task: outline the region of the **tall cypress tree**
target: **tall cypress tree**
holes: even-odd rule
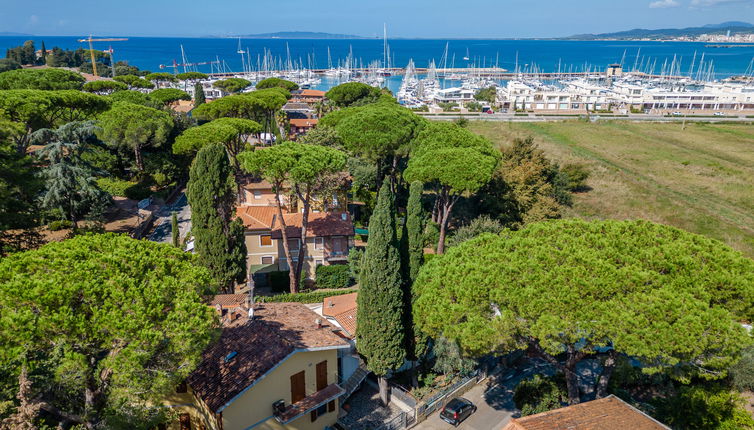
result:
[[[195,249],[199,257],[199,262],[209,269],[222,292],[232,292],[236,282],[242,282],[246,276],[246,251],[243,226],[239,219],[232,220],[235,214],[236,190],[233,171],[223,146],[219,144],[212,144],[204,147],[199,151],[191,166],[187,192],[187,196],[192,212],[192,230],[195,240]]]
[[[177,213],[173,210],[171,218],[171,229],[172,241],[172,245],[179,248],[180,242],[180,234]]]
[[[194,89],[194,107],[197,107],[201,105],[206,103],[205,95],[202,84],[199,82],[195,84]]]
[[[387,382],[384,376],[402,365],[405,357],[404,294],[399,247],[396,231],[393,196],[388,182],[384,182],[379,192],[378,200],[369,224],[369,239],[361,269],[357,319],[358,323],[357,338],[358,352],[365,357],[368,369],[379,377],[380,395],[384,405],[388,402]]]
[[[47,54],[46,47],[44,41],[42,41],[41,44],[41,56],[39,60],[39,64],[41,65],[45,65],[46,63],[46,58]]]
[[[410,184],[409,198],[407,203],[406,218],[403,228],[401,239],[401,246],[404,283],[404,322],[406,330],[406,350],[407,358],[413,362],[418,360],[425,355],[428,338],[415,327],[412,311],[413,303],[412,285],[418,275],[420,267],[423,263],[423,245],[424,213],[421,201],[423,186],[422,182],[416,181]],[[418,379],[413,365],[411,370],[412,384],[418,387]]]

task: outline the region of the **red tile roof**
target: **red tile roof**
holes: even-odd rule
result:
[[[302,128],[313,127],[318,124],[318,119],[290,119],[290,125],[293,127]]]
[[[333,317],[348,310],[357,308],[357,292],[348,294],[326,297],[323,301],[323,306],[322,311],[323,315]]]
[[[275,220],[277,212],[277,208],[272,206],[241,206],[236,208],[236,213],[243,223],[247,230],[267,230],[271,229]]]
[[[242,317],[232,322],[223,329],[219,340],[205,350],[200,365],[187,377],[187,383],[213,412],[218,412],[244,391],[290,355],[299,351],[317,348],[345,348],[349,346],[347,342],[333,332],[335,328],[301,303],[265,303],[256,305],[253,319]]]
[[[513,418],[502,430],[629,430],[669,430],[669,427],[662,424],[616,397],[612,395],[605,398],[566,407],[521,418]]]
[[[304,89],[299,93],[301,96],[305,96],[324,97],[326,93],[325,91],[308,89]]]
[[[322,315],[329,317],[334,318],[337,323],[345,330],[346,334],[352,338],[356,335],[357,323],[356,317],[357,313],[357,297],[358,293],[351,293],[349,294],[328,297],[323,300]]]
[[[320,213],[310,213],[309,217],[308,230],[307,235],[311,237],[316,236],[354,236],[354,228],[349,213],[322,212]],[[286,226],[286,231],[288,238],[300,238],[303,218],[303,214],[299,213],[284,214]],[[282,230],[279,223],[276,223],[272,232],[272,238],[277,239],[282,238]]]
[[[214,296],[209,305],[214,307],[219,305],[223,308],[233,308],[237,307],[244,306],[249,296],[248,294],[219,294]]]

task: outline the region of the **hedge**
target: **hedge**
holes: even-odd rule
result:
[[[317,288],[337,289],[350,287],[353,284],[349,265],[332,265],[328,266],[322,265],[316,268],[316,282]]]
[[[256,296],[256,302],[262,303],[269,302],[267,303],[276,302],[294,302],[306,304],[315,303],[320,303],[327,297],[352,293],[359,291],[356,289],[342,289],[344,290],[332,291],[319,291],[290,294],[290,293],[271,296]]]
[[[132,200],[141,200],[150,196],[152,193],[151,189],[143,183],[132,182],[109,177],[105,177],[97,179],[97,183],[100,188],[108,193],[112,196],[116,196],[125,197]]]

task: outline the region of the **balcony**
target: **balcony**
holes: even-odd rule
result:
[[[346,262],[348,259],[348,251],[325,251],[325,260],[329,262]]]
[[[319,391],[314,393],[295,403],[287,406],[282,405],[277,402],[273,405],[273,411],[276,420],[282,424],[287,424],[316,409],[319,408],[336,399],[346,392],[345,390],[337,384],[331,384]]]

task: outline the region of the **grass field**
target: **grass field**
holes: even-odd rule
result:
[[[754,126],[737,124],[687,124],[684,128],[681,124],[616,122],[587,123],[579,121],[534,123],[471,122],[469,128],[503,146],[516,137],[533,136],[537,144],[552,159],[561,163],[581,162],[589,166],[592,174],[588,184],[593,190],[575,196],[573,207],[566,211],[566,215],[594,219],[645,219],[671,225],[720,240],[754,258]]]

